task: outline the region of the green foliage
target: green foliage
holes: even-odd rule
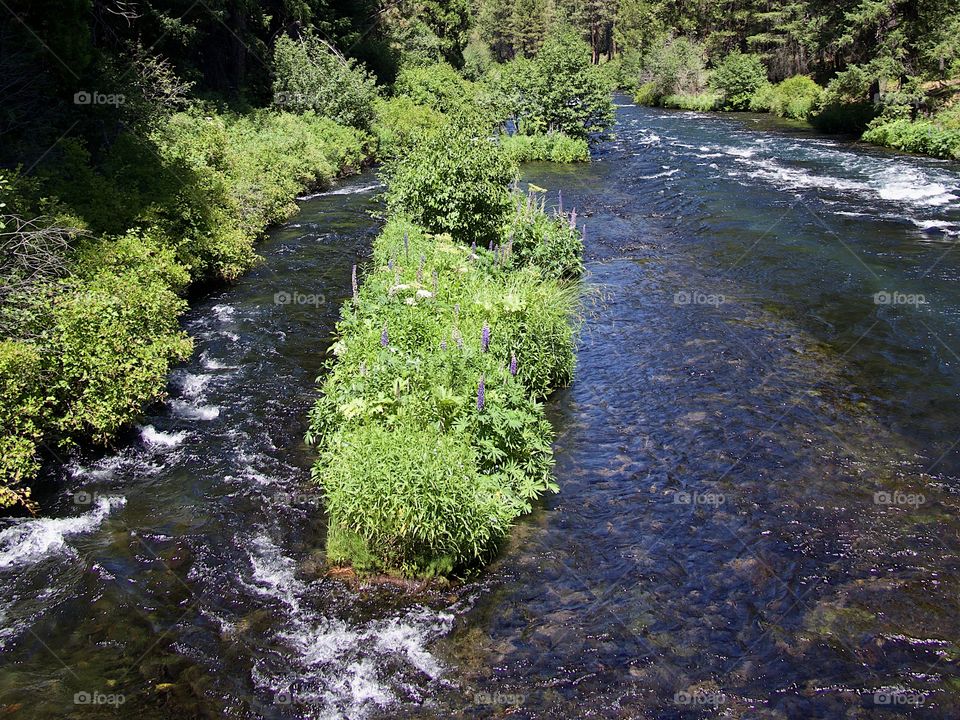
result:
[[[438,131],[447,121],[443,114],[426,105],[418,104],[408,96],[402,95],[388,100],[379,100],[375,105],[376,120],[372,128],[377,138],[378,155],[382,159],[394,159],[411,150],[426,137]]]
[[[34,509],[27,483],[39,468],[37,448],[43,437],[42,418],[47,402],[47,395],[43,385],[41,354],[33,343],[4,340],[0,342],[0,480],[0,510],[19,506],[30,510]]]
[[[444,575],[484,558],[506,532],[513,517],[510,506],[497,498],[507,494],[496,477],[478,473],[475,451],[466,438],[431,427],[422,428],[412,423],[389,429],[377,424],[365,425],[332,438],[323,452],[321,479],[330,516],[332,544],[328,544],[328,559],[336,564],[353,562],[358,570],[371,570],[380,567],[409,575]]]
[[[710,78],[710,86],[721,94],[720,106],[725,109],[736,110],[747,110],[751,99],[760,88],[768,84],[766,70],[759,56],[736,51],[727,55],[715,68]]]
[[[373,77],[353,60],[346,59],[331,46],[310,32],[297,39],[284,36],[276,41],[273,63],[274,79],[273,83],[274,103],[280,108],[299,113],[311,111],[345,125],[367,130],[373,118],[373,102],[377,93]]]
[[[576,289],[545,277],[541,269],[520,260],[502,234],[497,254],[456,244],[449,235],[435,235],[396,215],[374,243],[374,268],[365,278],[357,298],[345,306],[334,351],[337,361],[323,380],[322,393],[312,413],[308,440],[317,443],[321,452],[313,473],[325,491],[331,523],[327,557],[334,562],[348,562],[361,570],[387,570],[409,575],[451,574],[468,568],[489,557],[515,517],[530,510],[533,499],[555,487],[552,480],[551,430],[540,404],[532,399],[570,381],[572,375],[574,328],[569,321],[577,302]],[[483,408],[476,402],[481,377],[485,386]],[[487,352],[481,342],[484,326],[491,330]],[[507,371],[512,355],[518,358],[516,377]]]
[[[517,134],[500,136],[500,143],[508,157],[515,163],[521,163],[535,161],[548,161],[560,163],[587,162],[590,158],[589,148],[586,140],[570,137],[562,133],[545,133],[547,134],[525,135]]]
[[[699,93],[701,94],[689,95],[679,94],[666,96],[661,99],[660,103],[663,107],[681,109],[701,112],[705,112],[717,109],[718,104],[721,96],[713,92]]]
[[[471,84],[466,80],[449,64],[441,62],[425,66],[411,66],[403,68],[398,76],[394,89],[396,95],[408,97],[415,103],[429,107],[441,113],[451,113],[462,109],[475,93]]]
[[[484,245],[498,237],[509,207],[506,185],[513,177],[513,167],[498,144],[489,138],[484,127],[468,122],[454,122],[440,132],[432,133],[410,153],[391,162],[385,169],[389,187],[386,197],[388,209],[391,213],[406,215],[432,232],[449,232],[462,242]]]
[[[683,37],[676,38],[664,37],[652,45],[644,56],[638,86],[643,87],[645,99],[653,96],[658,103],[664,97],[674,95],[699,95],[706,89],[708,76],[704,50],[700,45]]]
[[[531,264],[538,268],[546,277],[561,278],[578,278],[583,272],[582,256],[583,252],[582,236],[574,225],[575,221],[564,214],[557,214],[551,218],[545,211],[545,199],[540,198],[532,191],[527,195],[514,193],[514,212],[509,228],[513,251],[519,264]]]
[[[585,138],[589,133],[603,131],[613,123],[613,108],[610,95],[612,87],[604,73],[591,62],[590,49],[573,30],[564,26],[560,26],[546,38],[535,59],[535,64],[541,79],[539,85],[541,90],[534,122],[549,131],[559,131],[574,137]]]
[[[927,120],[911,121],[907,119],[898,119],[890,121],[876,120],[861,138],[865,141],[905,151],[925,154],[947,159],[960,160],[960,127],[948,128],[935,121]]]
[[[804,120],[814,113],[819,105],[823,90],[817,83],[807,76],[798,75],[784,80],[778,84],[761,88],[751,100],[750,109],[757,111],[762,109],[773,113],[779,116],[799,120]]]

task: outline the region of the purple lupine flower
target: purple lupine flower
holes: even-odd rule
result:
[[[407,259],[409,259],[409,236],[407,230],[404,233],[404,248]]]
[[[387,347],[389,344],[389,337],[387,327],[385,323],[382,330],[380,342],[382,347]]]
[[[511,351],[511,359],[509,369],[510,374],[513,376],[517,376],[518,366],[517,359],[515,353]]]
[[[488,251],[493,252],[494,248],[494,244],[492,239],[489,243]]]
[[[357,275],[357,267],[355,263],[352,267],[352,275],[351,279],[352,283],[352,292],[354,301],[358,301],[358,295],[359,293]]]
[[[463,338],[459,331],[455,329],[452,334],[458,349],[463,350],[464,345],[463,342]]]
[[[476,241],[471,242],[471,258],[475,258],[476,256]]]
[[[576,222],[577,216],[575,207],[572,209],[570,220],[570,228],[571,230],[576,228]]]
[[[394,267],[394,260],[392,256],[388,261],[388,269],[392,271]]]
[[[454,318],[455,322],[458,321],[460,309],[460,307],[459,303],[456,303],[453,308],[454,312]]]
[[[490,330],[489,326],[487,322],[485,322],[482,330],[481,337],[481,346],[482,352],[488,352],[489,348],[490,338]]]
[[[506,248],[507,252],[507,257],[512,256],[512,251],[514,239],[514,234],[512,231],[509,235]]]
[[[438,294],[438,273],[435,269],[432,273],[432,278],[433,292],[435,296]]]
[[[485,404],[485,383],[484,376],[485,375],[481,374],[478,386],[477,401],[477,407],[478,411],[483,411]]]
[[[420,261],[419,266],[417,272],[417,282],[422,284],[423,280],[423,273],[425,261],[425,257],[422,253],[420,256]]]
[[[442,352],[447,350],[447,345],[446,340],[441,340],[440,347]]]
[[[559,214],[563,215],[563,205],[562,190],[558,190],[558,196]]]

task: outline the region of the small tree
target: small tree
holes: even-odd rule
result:
[[[374,78],[363,67],[345,58],[328,43],[309,33],[296,40],[285,36],[277,41],[274,51],[274,104],[280,108],[300,113],[312,111],[342,124],[368,130],[373,117],[373,101],[377,94]]]
[[[560,25],[548,36],[535,59],[535,66],[539,73],[542,90],[539,112],[540,119],[547,130],[563,132],[574,137],[585,137],[591,132],[604,130],[613,123],[612,87],[599,67],[592,64],[590,48],[570,26]]]
[[[722,107],[733,110],[745,110],[749,108],[751,99],[757,91],[768,83],[765,68],[759,56],[735,51],[725,57],[714,71],[710,79],[710,85],[723,95]]]
[[[434,233],[448,233],[464,243],[478,242],[482,247],[492,240],[499,240],[510,204],[507,186],[513,176],[513,167],[497,144],[490,140],[487,125],[459,118],[424,139],[413,151],[387,165],[388,190],[387,203],[389,213],[405,215]]]

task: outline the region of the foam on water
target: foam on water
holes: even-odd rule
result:
[[[93,510],[78,516],[66,518],[45,518],[21,520],[0,532],[0,570],[27,564],[32,564],[49,555],[69,549],[65,541],[68,536],[94,531],[115,508],[123,507],[127,501],[124,497],[97,497]]]
[[[140,426],[140,431],[141,439],[149,446],[156,448],[172,448],[180,445],[186,437],[186,432],[172,432],[168,433],[157,430],[153,425]]]
[[[335,188],[330,190],[302,195],[296,199],[303,201],[314,199],[323,196],[350,195],[371,192],[384,186],[379,183],[362,186],[351,186]]]
[[[317,718],[363,718],[374,710],[398,701],[398,692],[409,696],[414,684],[405,680],[419,678],[434,682],[442,678],[443,666],[427,649],[428,643],[452,629],[453,616],[417,606],[402,616],[372,620],[364,624],[353,624],[341,618],[331,617],[312,607],[312,601],[321,593],[297,576],[297,563],[264,535],[257,535],[250,544],[251,581],[243,584],[285,616],[275,639],[287,647],[282,663],[272,663],[268,656],[255,662],[253,677],[260,689],[274,694],[290,691],[293,701]]]
[[[194,404],[183,400],[175,399],[170,401],[170,404],[173,414],[179,417],[190,419],[204,420],[209,421],[219,417],[220,411],[219,407],[208,405]]]

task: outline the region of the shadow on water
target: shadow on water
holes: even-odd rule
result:
[[[957,481],[960,470],[957,357],[960,172],[956,165],[880,152],[793,129],[757,128],[756,116],[713,116],[619,107],[617,133],[589,166],[528,166],[527,179],[562,195],[585,222],[592,303],[586,308],[577,381],[552,400],[560,491],[520,524],[496,564],[476,582],[414,598],[388,588],[353,590],[323,576],[323,513],[309,479],[310,453],[301,440],[338,307],[349,291],[350,266],[367,252],[373,233],[374,179],[368,174],[313,200],[261,248],[268,262],[241,282],[198,303],[186,320],[198,353],[171,381],[171,397],[116,454],[68,466],[55,517],[0,527],[1,707],[13,717],[366,717],[671,718],[956,717],[960,710]]]

